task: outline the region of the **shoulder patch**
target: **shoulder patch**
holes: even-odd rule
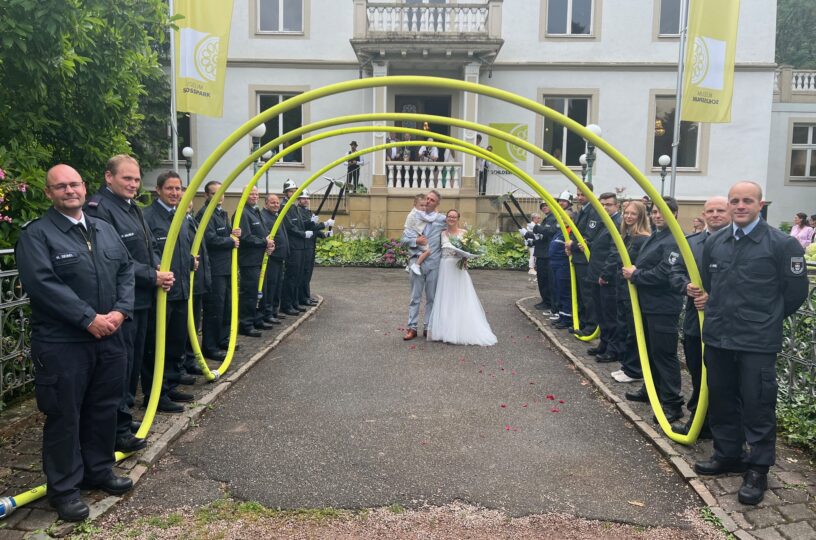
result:
[[[679,253],[675,252],[670,252],[668,260],[669,264],[673,265],[676,264],[676,263],[679,258]]]
[[[790,257],[790,269],[792,274],[797,275],[801,275],[805,270],[805,262],[804,257],[798,256],[800,257]]]

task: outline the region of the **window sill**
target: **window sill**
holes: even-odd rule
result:
[[[599,39],[595,36],[590,34],[545,34],[544,37],[545,40],[584,40],[589,41]]]
[[[303,37],[306,33],[302,31],[261,31],[259,30],[255,32],[255,36],[266,37]]]
[[[798,184],[808,183],[812,183],[816,184],[816,177],[787,177],[787,182]]]
[[[278,162],[271,166],[274,168],[284,168],[305,169],[305,163],[293,162]]]
[[[696,168],[680,167],[676,170],[678,174],[702,174],[704,171],[700,168]],[[650,173],[655,174],[660,174],[662,170],[660,167],[654,167],[650,169]],[[671,173],[671,168],[670,165],[667,169],[667,178]]]

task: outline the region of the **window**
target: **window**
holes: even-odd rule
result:
[[[258,32],[265,33],[303,33],[303,0],[257,0],[258,4]]]
[[[580,167],[579,158],[585,151],[585,143],[582,137],[570,131],[565,127],[545,117],[543,128],[543,143],[542,148],[568,166]],[[567,116],[581,125],[587,125],[590,121],[590,112],[591,98],[584,96],[544,96],[544,105],[557,111]]]
[[[659,168],[658,158],[662,155],[672,156],[672,145],[674,134],[675,104],[676,96],[655,96],[655,110],[653,131],[654,137],[652,167]],[[680,143],[678,148],[677,163],[677,168],[690,168],[695,169],[700,168],[698,159],[700,134],[700,123],[681,121],[680,128]]]
[[[658,34],[661,36],[678,36],[680,33],[681,15],[681,5],[684,0],[659,0],[660,4],[659,27]],[[688,3],[686,3],[686,11],[688,11]]]
[[[264,145],[283,134],[289,132],[302,126],[302,106],[298,106],[266,122],[266,132],[264,136],[261,140],[261,144]],[[258,93],[258,108],[259,112],[264,111],[297,94]],[[302,148],[283,158],[283,162],[303,164]],[[284,147],[299,141],[303,137],[299,137],[272,149],[276,153],[281,151]]]
[[[546,33],[550,35],[592,35],[593,11],[593,0],[548,0],[547,7],[547,24]]]
[[[816,179],[816,124],[805,124],[795,123],[793,127],[790,163],[790,177],[802,179]]]

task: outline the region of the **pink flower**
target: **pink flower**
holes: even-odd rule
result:
[[[2,169],[0,169],[0,180],[6,179],[5,178],[5,171]]]
[[[19,187],[19,189],[22,193],[26,193],[28,188],[27,184],[23,183],[21,183]]]

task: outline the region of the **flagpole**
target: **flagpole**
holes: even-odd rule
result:
[[[677,163],[678,149],[680,142],[681,115],[682,101],[683,82],[685,67],[685,56],[688,26],[688,13],[689,9],[688,4],[689,0],[682,0],[681,4],[680,18],[681,16],[678,68],[677,82],[676,87],[676,100],[673,135],[671,165],[671,173],[669,193],[671,197],[675,197],[675,193],[677,170]]]
[[[171,150],[171,158],[173,165],[173,170],[177,172],[179,167],[178,158],[178,141],[177,120],[176,97],[176,87],[175,76],[176,72],[175,65],[175,55],[174,30],[172,26],[169,28],[170,44],[170,120],[172,145]],[[174,14],[174,5],[173,0],[169,0],[169,12],[171,19]]]

